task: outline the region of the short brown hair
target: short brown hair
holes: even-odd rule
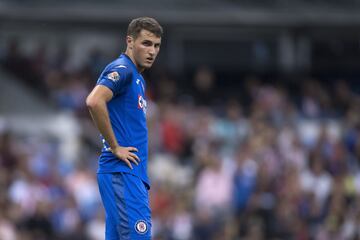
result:
[[[133,19],[130,23],[128,27],[127,34],[129,36],[131,36],[136,39],[141,31],[143,29],[148,31],[152,33],[158,37],[162,37],[163,31],[162,27],[161,26],[154,18],[148,17],[141,17],[139,18]]]

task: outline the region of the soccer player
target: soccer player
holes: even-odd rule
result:
[[[97,175],[99,188],[106,215],[106,240],[151,239],[151,215],[148,192],[150,185],[147,174],[148,142],[148,135],[146,123],[146,111],[147,105],[145,93],[146,84],[141,74],[146,69],[151,67],[159,52],[163,30],[155,19],[147,17],[132,19],[129,25],[126,39],[127,47],[125,53],[105,67],[98,80],[97,84],[87,98],[86,102],[93,120],[101,134],[103,146],[99,161],[99,167]]]

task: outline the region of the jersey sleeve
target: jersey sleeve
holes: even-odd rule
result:
[[[126,68],[120,68],[112,67],[114,68],[105,69],[100,76],[97,82],[97,85],[103,85],[107,87],[112,91],[114,95],[118,95],[122,93],[125,89],[129,82],[130,82],[131,78],[129,70]]]

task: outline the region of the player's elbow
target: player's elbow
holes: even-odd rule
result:
[[[98,101],[91,95],[89,95],[86,99],[86,105],[88,109],[92,109],[96,108],[97,104],[98,106]]]

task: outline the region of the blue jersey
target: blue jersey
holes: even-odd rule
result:
[[[125,172],[138,176],[149,188],[150,184],[147,174],[148,148],[148,134],[146,122],[146,110],[147,106],[145,94],[145,81],[130,58],[126,54],[121,54],[120,57],[108,65],[101,74],[96,85],[103,85],[109,88],[113,93],[113,98],[107,104],[110,120],[114,133],[119,145],[125,147],[136,147],[139,151],[135,153],[140,159],[139,166],[131,162],[133,170],[128,167],[124,162],[113,155],[108,144],[102,136],[103,148],[99,160],[99,166],[98,173]]]

